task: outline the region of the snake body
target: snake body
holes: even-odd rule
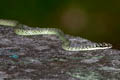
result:
[[[44,34],[42,35],[46,34],[50,35],[54,35],[58,36],[61,41],[62,39],[63,44],[62,42],[62,47],[64,50],[71,51],[83,51],[92,50],[103,49],[107,49],[112,48],[112,45],[111,44],[103,43],[97,43],[89,45],[84,45],[76,46],[72,46],[71,47],[70,42],[67,38],[66,39],[64,34],[60,29],[54,28],[44,28],[30,29],[25,29],[21,26],[23,26],[23,24],[21,24],[17,21],[12,20],[8,20],[0,19],[0,25],[1,25],[7,26],[14,27],[14,32],[18,35],[22,35],[26,36],[33,35],[39,35]]]

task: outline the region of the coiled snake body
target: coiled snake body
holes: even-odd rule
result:
[[[12,20],[8,20],[0,19],[0,25],[9,26],[14,27],[14,32],[19,35],[25,35],[23,36],[32,35],[37,35],[44,34],[53,35],[53,34],[59,37],[60,39],[60,41],[61,39],[63,43],[62,46],[63,49],[69,51],[82,51],[91,50],[104,49],[108,49],[112,47],[112,45],[111,44],[103,43],[97,43],[89,45],[74,46],[72,46],[71,47],[70,42],[67,38],[66,39],[64,34],[61,30],[54,28],[43,28],[31,29],[27,29],[27,30],[22,27],[24,25],[22,24],[21,24],[17,21]]]

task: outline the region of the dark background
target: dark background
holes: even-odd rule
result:
[[[120,36],[119,38],[120,32],[120,0],[0,0],[0,18],[4,19],[8,19],[17,20],[22,23],[30,26],[34,26],[34,27],[42,25],[42,27],[54,27],[62,29],[66,34],[68,34],[76,36],[80,36],[87,39],[98,42],[108,42],[114,44],[120,44]]]

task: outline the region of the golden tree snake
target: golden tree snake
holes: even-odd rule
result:
[[[13,27],[14,28],[14,32],[18,35],[22,35],[26,36],[33,35],[42,35],[46,34],[50,35],[54,35],[58,36],[61,41],[62,39],[62,47],[64,50],[71,51],[83,51],[94,50],[103,49],[107,49],[112,48],[112,45],[108,43],[97,43],[89,45],[85,45],[75,46],[71,46],[70,43],[71,43],[70,40],[67,39],[64,34],[60,29],[54,28],[44,28],[30,29],[32,30],[25,29],[23,28],[23,24],[21,24],[17,21],[14,20],[0,19],[0,25]]]

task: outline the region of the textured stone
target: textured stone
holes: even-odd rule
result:
[[[46,35],[28,36],[24,36],[16,35],[14,32],[12,27],[6,27],[0,26],[0,80],[2,80],[6,78],[6,80],[120,80],[120,51],[115,49],[98,50],[88,51],[66,51],[61,47],[62,43],[57,36],[53,35]],[[76,37],[68,35],[65,36],[70,40],[71,40],[72,44],[81,45],[85,44],[89,45],[95,43],[80,37]],[[8,56],[14,55],[18,56],[17,58],[11,57]]]

